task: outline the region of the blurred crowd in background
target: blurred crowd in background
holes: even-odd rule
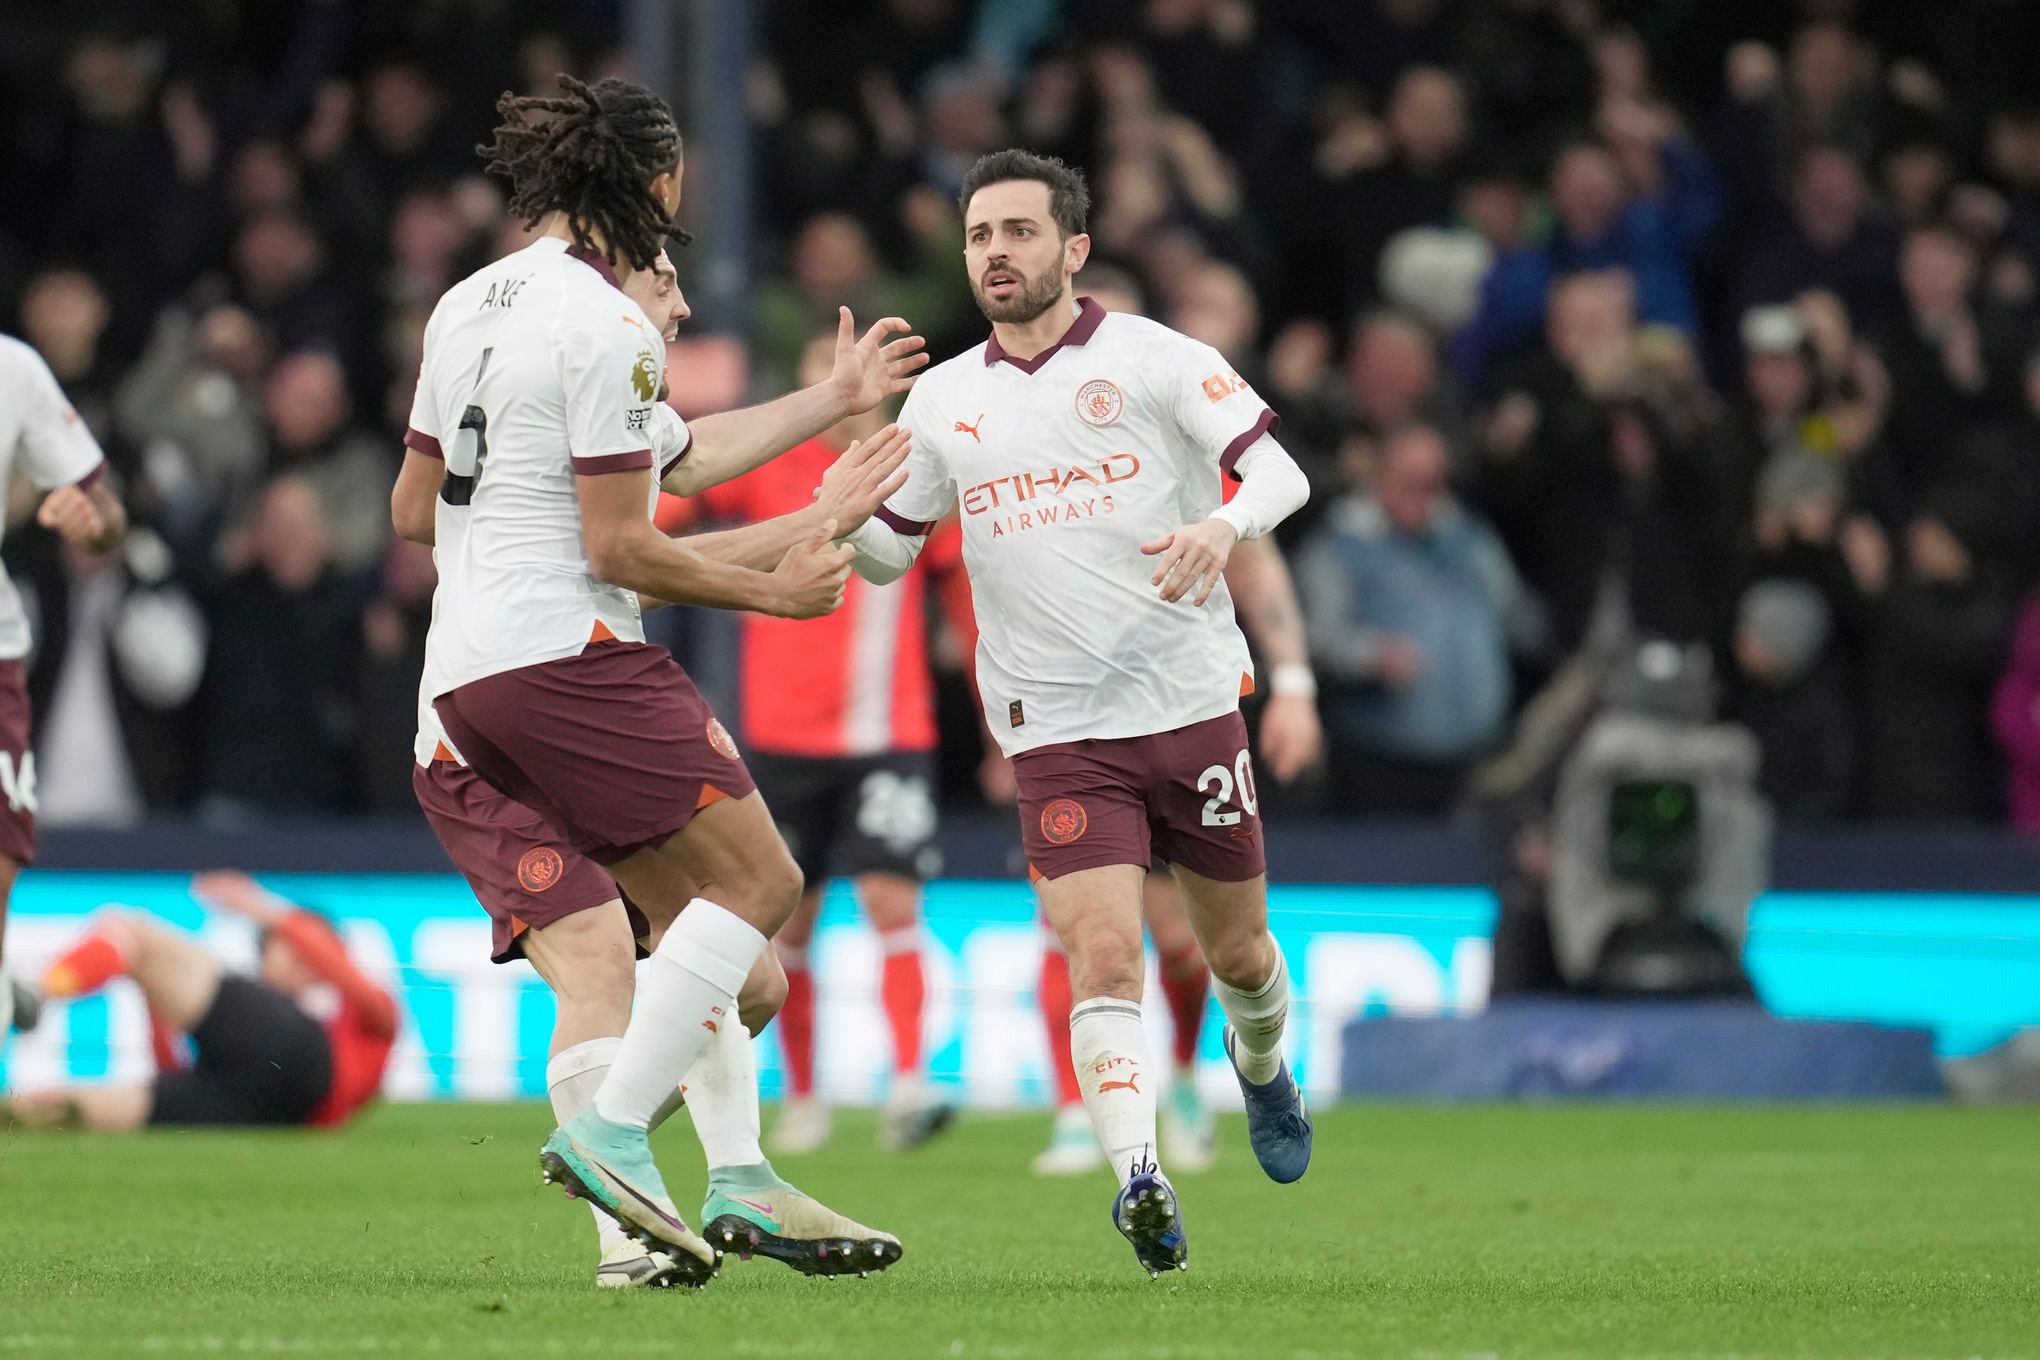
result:
[[[803,345],[839,305],[909,317],[944,358],[984,337],[961,270],[955,190],[977,154],[1013,143],[1062,156],[1091,175],[1094,278],[1225,354],[1283,416],[1281,437],[1316,482],[1313,504],[1282,528],[1309,624],[1332,760],[1315,796],[1336,812],[1445,813],[1568,659],[1645,636],[1705,647],[1722,711],[1761,740],[1764,787],[1786,824],[1841,819],[2007,822],[2040,834],[2040,98],[2029,85],[2040,15],[2013,0],[1636,0],[838,0],[761,6],[758,58],[746,84],[758,172],[746,398],[786,391]],[[67,554],[10,500],[5,562],[35,603],[40,792],[45,823],[118,822],[161,808],[229,818],[282,810],[409,810],[410,731],[433,577],[429,553],[391,540],[386,511],[425,316],[450,282],[527,239],[474,157],[500,90],[549,91],[554,72],[630,73],[618,3],[369,2],[46,8],[0,15],[0,323],[39,349],[110,455],[141,530],[118,561]]]

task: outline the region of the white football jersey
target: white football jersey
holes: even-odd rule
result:
[[[445,682],[429,642],[419,687],[417,732],[414,743],[414,758],[420,766],[429,764],[442,749],[454,760],[466,763],[446,733],[433,706],[433,700],[455,686]],[[659,402],[652,411],[649,427],[654,462],[664,475],[685,456],[691,446],[691,434],[683,418],[671,407]],[[434,564],[443,563],[452,548],[465,538],[473,508],[471,496],[466,504],[453,504],[445,497],[445,482],[435,505]],[[422,452],[444,456],[431,447],[431,439],[412,439],[408,434],[406,443]],[[443,594],[435,589],[431,627],[437,630]],[[655,511],[659,493],[655,483],[648,504],[648,513]],[[415,409],[411,434],[418,434]]]
[[[914,434],[908,481],[879,514],[894,530],[917,534],[958,505],[980,636],[976,670],[986,718],[1007,755],[1048,744],[1090,738],[1125,738],[1165,731],[1231,712],[1251,683],[1251,659],[1222,580],[1205,605],[1163,603],[1151,579],[1157,560],[1140,547],[1208,517],[1222,502],[1221,478],[1248,446],[1275,427],[1277,417],[1214,349],[1142,317],[1108,313],[1087,297],[1064,341],[1028,362],[1005,354],[995,338],[926,372],[913,387],[899,420]]]
[[[606,263],[570,251],[565,241],[544,237],[457,284],[440,300],[426,329],[424,357],[406,444],[445,461],[435,533],[439,582],[428,640],[425,700],[489,675],[576,655],[598,635],[643,641],[639,603],[632,592],[595,579],[583,546],[575,477],[659,467],[655,451],[664,342],[637,304],[620,291]]]
[[[67,401],[53,373],[35,349],[14,337],[0,335],[0,485],[4,485],[16,462],[39,491],[88,482],[103,470],[104,456],[92,434]],[[32,639],[18,594],[4,571],[0,571],[0,660],[18,660],[28,653]]]

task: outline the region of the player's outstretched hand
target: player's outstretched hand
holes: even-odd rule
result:
[[[189,886],[192,895],[208,905],[244,917],[260,925],[267,925],[284,915],[284,909],[277,899],[247,874],[234,870],[215,870],[197,875]]]
[[[906,391],[913,383],[915,373],[929,362],[924,339],[907,333],[913,328],[901,317],[885,317],[873,324],[859,340],[850,308],[840,306],[834,365],[830,380],[852,415],[867,412],[889,397]],[[885,337],[898,333],[904,337],[888,341]]]
[[[1224,519],[1213,518],[1180,528],[1161,539],[1143,545],[1142,553],[1162,557],[1151,579],[1164,602],[1173,603],[1194,591],[1193,604],[1203,606],[1218,585],[1238,535],[1236,529]]]
[[[903,466],[911,450],[911,431],[897,425],[889,425],[874,435],[852,444],[826,471],[815,494],[813,510],[818,517],[836,521],[838,538],[855,532],[908,480]]]
[[[47,495],[36,512],[38,522],[74,545],[89,546],[100,540],[106,533],[105,520],[86,492],[76,485],[58,487]]]
[[[855,553],[852,548],[835,546],[832,541],[839,529],[835,520],[827,520],[809,537],[789,550],[773,573],[780,586],[780,606],[775,612],[787,618],[804,619],[828,615],[842,604]]]

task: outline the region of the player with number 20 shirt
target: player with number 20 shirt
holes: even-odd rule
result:
[[[1188,1251],[1175,1192],[1156,1159],[1156,1088],[1139,1003],[1143,973],[1141,901],[1151,854],[1171,863],[1213,972],[1259,1161],[1274,1180],[1295,1181],[1307,1167],[1312,1130],[1280,1051],[1288,998],[1287,969],[1266,927],[1264,846],[1239,699],[1252,685],[1251,662],[1220,573],[1236,540],[1266,534],[1307,499],[1307,480],[1273,437],[1277,418],[1215,350],[1141,317],[1108,313],[1070,287],[1089,252],[1083,177],[1056,160],[1010,150],[982,158],[964,181],[965,262],[993,336],[921,377],[899,419],[914,435],[906,485],[850,539],[861,575],[888,581],[909,566],[936,520],[957,507],[980,632],[977,673],[985,714],[1014,765],[1025,842],[1045,911],[1071,959],[1073,1062],[1098,1136],[1121,1182],[1112,1218],[1151,1274],[1185,1265]],[[1221,477],[1241,482],[1234,501],[1221,507]]]

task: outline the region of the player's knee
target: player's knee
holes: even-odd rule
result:
[[[755,919],[767,934],[773,934],[794,915],[802,895],[804,884],[802,872],[782,844],[763,856],[747,887],[758,913]]]
[[[1252,990],[1264,983],[1272,966],[1274,945],[1265,931],[1224,935],[1205,942],[1205,957],[1213,976],[1227,986],[1243,990]]]
[[[1139,936],[1125,937],[1118,933],[1102,931],[1081,935],[1068,943],[1072,985],[1077,1000],[1103,995],[1136,1000],[1141,993],[1145,964]]]

